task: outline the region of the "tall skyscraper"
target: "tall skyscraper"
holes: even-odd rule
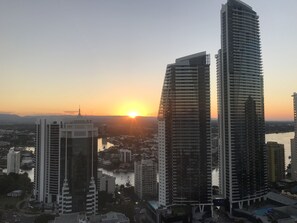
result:
[[[157,164],[152,160],[139,160],[141,161],[136,161],[134,162],[135,184],[135,192],[139,199],[145,199],[154,198],[157,194]]]
[[[294,125],[295,135],[293,139],[291,139],[291,178],[296,181],[297,181],[297,142],[296,144],[297,140],[297,93],[295,93],[291,96],[293,97],[294,115]]]
[[[265,133],[264,110],[262,65],[259,24],[259,19],[257,13],[248,5],[238,0],[229,0],[226,4],[222,6],[221,13],[221,48],[217,54],[218,105],[219,129],[220,137],[219,141],[220,147],[220,187],[222,193],[228,201],[230,208],[242,208],[243,205],[263,198],[267,191],[267,168],[265,142]]]
[[[79,116],[71,121],[63,122],[50,122],[46,120],[40,120],[36,126],[36,146],[35,193],[36,198],[39,202],[48,203],[57,203],[61,213],[77,212],[84,211],[88,214],[95,214],[97,210],[97,192],[95,183],[97,178],[97,144],[98,130],[94,127],[92,122],[79,115]]]
[[[175,63],[167,66],[162,92],[158,118],[158,146],[159,168],[159,204],[165,206],[175,204],[195,204],[203,209],[205,205],[212,205],[212,180],[211,175],[212,167],[210,131],[210,74],[209,76],[210,59],[209,55],[204,52],[195,54],[177,59]]]
[[[7,156],[7,174],[12,173],[19,173],[20,167],[20,153],[19,151],[15,151],[14,148],[11,148],[8,153]]]
[[[266,147],[267,147],[268,157],[268,181],[271,182],[275,182],[281,180],[285,178],[285,163],[284,146],[283,144],[279,144],[276,142],[267,142]]]

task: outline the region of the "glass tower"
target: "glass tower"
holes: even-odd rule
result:
[[[165,206],[175,204],[206,204],[208,205],[212,203],[211,155],[210,132],[210,97],[209,56],[204,52],[203,52],[177,59],[175,63],[167,66],[166,73],[161,98],[158,117],[158,138],[159,172],[159,204]]]
[[[97,145],[98,129],[94,127],[93,123],[89,120],[86,119],[79,115],[75,120],[65,123],[61,129],[61,146],[60,171],[61,169],[60,178],[61,183],[67,178],[70,193],[72,197],[72,212],[86,211],[87,205],[87,195],[89,186],[92,179],[96,182],[97,178]]]
[[[262,65],[259,26],[259,19],[257,13],[248,5],[238,0],[229,0],[226,4],[222,6],[221,13],[221,48],[217,55],[218,106],[220,157],[220,188],[222,193],[228,201],[231,210],[238,207],[241,208],[245,205],[260,199],[267,193],[267,167],[265,143],[265,133],[264,110]]]

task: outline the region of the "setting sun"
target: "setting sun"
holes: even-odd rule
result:
[[[137,100],[130,100],[126,99],[128,100],[124,100],[120,103],[116,105],[116,109],[117,109],[116,113],[117,115],[126,116],[133,118],[140,116],[149,116],[147,115],[154,113],[150,111],[152,106],[151,104],[147,104]]]
[[[130,118],[134,118],[138,116],[138,113],[136,112],[129,112],[128,115]]]

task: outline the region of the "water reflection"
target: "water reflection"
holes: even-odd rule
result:
[[[291,150],[290,141],[294,136],[294,132],[289,132],[287,133],[280,133],[266,134],[266,142],[269,141],[274,141],[281,144],[284,144],[285,152],[285,161],[286,167],[290,162],[289,156],[291,155]],[[130,184],[134,186],[134,172],[122,173],[113,173],[112,171],[108,171],[101,168],[98,169],[102,170],[105,174],[111,175],[116,177],[116,184],[120,185],[125,184],[130,181]],[[110,148],[113,144],[106,142],[100,138],[98,140],[98,151],[102,151],[102,150]],[[219,185],[219,170],[215,168],[212,172],[212,181],[213,185]],[[28,175],[32,182],[34,181],[34,168],[30,170],[22,171],[28,173]],[[26,150],[29,150],[34,152],[34,147],[26,147]],[[6,169],[4,169],[3,172],[6,172]]]
[[[134,172],[122,173],[114,173],[113,171],[109,171],[101,168],[98,168],[105,174],[107,174],[116,177],[116,184],[121,185],[123,184],[124,185],[128,182],[130,182],[131,185],[134,186]],[[213,184],[214,185],[218,186],[219,184],[219,173],[218,169],[214,169],[212,172],[212,176]],[[157,180],[159,183],[159,177],[157,174]]]
[[[27,173],[29,178],[30,178],[31,182],[34,182],[34,168],[30,169],[32,170],[20,170],[20,174],[22,174],[26,172]],[[3,169],[3,173],[7,173],[7,169]]]
[[[35,147],[25,147],[26,152],[27,151],[30,151],[34,153],[35,151]]]
[[[290,161],[289,156],[291,156],[291,150],[290,139],[294,138],[294,132],[290,132],[286,133],[281,133],[275,134],[277,133],[270,134],[266,134],[266,142],[268,141],[272,141],[276,142],[280,144],[284,144],[285,154],[285,162],[286,168]]]
[[[102,151],[111,147],[114,146],[112,143],[107,142],[107,139],[105,138],[98,138],[98,152]]]
[[[110,175],[116,177],[116,181],[115,183],[119,185],[126,185],[126,183],[130,182],[131,185],[134,186],[134,172],[122,173],[114,173],[113,171],[109,171],[101,168],[98,169],[100,170],[105,174]]]

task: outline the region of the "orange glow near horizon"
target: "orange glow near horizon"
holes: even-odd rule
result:
[[[107,106],[102,111],[99,106],[90,108],[89,106],[81,106],[81,110],[83,115],[106,116],[129,116],[130,118],[134,118],[138,116],[146,116],[157,117],[157,113],[151,111],[157,111],[158,107],[152,107],[141,105],[138,103],[128,103],[122,106]],[[284,103],[279,106],[275,104],[270,103],[266,103],[265,108],[265,121],[282,120],[293,120],[293,106],[289,103]],[[69,112],[79,110],[70,106],[65,108],[67,109],[59,108],[55,109],[50,107],[46,107],[46,109],[42,109],[36,106],[33,113],[31,109],[23,109],[25,110],[18,109],[19,112],[0,110],[0,113],[12,114],[16,114],[21,116],[34,115],[74,115],[78,112]],[[217,111],[216,106],[212,106],[211,113],[211,119],[217,119]]]
[[[133,119],[137,117],[138,115],[138,113],[133,111],[131,112],[130,113],[129,111],[128,116]]]
[[[116,110],[117,110],[116,114],[118,115],[122,115],[126,116],[127,115],[132,118],[132,117],[141,116],[154,116],[155,114],[149,110],[156,109],[151,106],[140,101],[132,101],[130,102],[126,102],[120,103]]]
[[[0,110],[0,113],[13,114],[17,114],[22,116],[33,115],[77,115],[78,105],[79,103],[81,106],[81,111],[82,115],[89,116],[130,116],[128,117],[137,116],[144,116],[157,117],[157,113],[159,104],[158,98],[154,100],[147,98],[139,98],[131,101],[130,97],[116,98],[105,97],[100,101],[98,103],[98,99],[83,100],[83,98],[79,101],[73,101],[66,103],[58,98],[54,101],[49,99],[36,102],[32,100],[23,102],[18,100],[19,103],[12,103],[13,100],[2,101],[3,108],[10,108],[10,110]],[[265,97],[265,121],[280,120],[284,120],[293,121],[293,103],[291,97],[284,98],[272,97]],[[217,119],[217,109],[216,100],[215,96],[212,100],[211,111],[211,119]],[[80,102],[84,101],[84,103]]]

